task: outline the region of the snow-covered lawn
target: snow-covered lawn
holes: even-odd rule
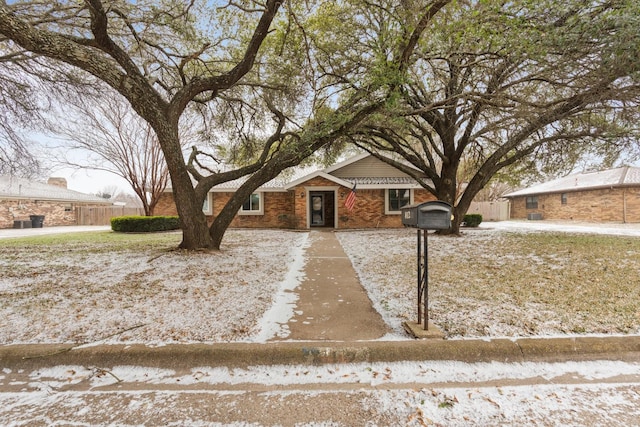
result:
[[[549,336],[568,334],[624,334],[640,332],[640,236],[596,234],[600,228],[591,228],[596,233],[514,230],[486,228],[463,230],[463,237],[446,237],[428,233],[430,318],[450,337]],[[417,314],[417,231],[405,229],[343,232],[338,235],[375,307],[398,334],[402,334],[401,322],[410,320],[415,322]]]
[[[306,240],[307,233],[262,230],[258,231],[230,231],[225,239],[225,249],[219,252],[188,252],[170,249],[179,243],[180,235],[176,233],[126,236],[108,232],[46,237],[38,239],[35,244],[23,239],[3,240],[0,252],[0,343],[100,342],[119,342],[126,341],[150,343],[243,341],[261,331],[260,319],[269,308],[296,255]]]
[[[109,232],[3,240],[0,249],[0,343],[39,343],[142,342],[146,343],[264,341],[275,333],[269,325],[270,310],[279,292],[289,293],[297,282],[309,233],[277,230],[230,230],[225,237],[222,251],[187,253],[173,249],[181,239],[178,233],[127,236]],[[429,234],[429,286],[431,319],[450,337],[545,336],[567,334],[611,334],[640,332],[640,298],[636,292],[640,283],[640,237],[548,232],[519,232],[489,227],[465,231],[463,237],[453,238]],[[337,232],[338,236],[376,307],[399,338],[408,338],[401,329],[401,321],[416,319],[416,231],[410,229]]]
[[[555,425],[634,425],[640,416],[640,363],[608,361],[549,363],[470,363],[429,361],[308,366],[259,366],[236,369],[196,366],[188,373],[138,366],[54,366],[29,372],[2,368],[0,386],[11,389],[0,393],[0,418],[8,425],[189,425],[208,426],[287,425],[330,426],[367,425]],[[0,240],[0,344],[61,342],[78,343],[142,342],[150,344],[197,342],[264,341],[279,331],[273,324],[283,320],[274,301],[289,300],[299,278],[309,233],[267,230],[229,230],[220,252],[187,253],[175,250],[180,234],[126,235],[106,232]],[[640,303],[637,291],[640,277],[640,236],[584,234],[585,230],[572,228],[571,233],[524,231],[512,223],[467,230],[460,239],[429,235],[431,316],[450,338],[598,333],[637,333],[640,326]],[[415,317],[416,230],[341,231],[338,236],[376,307],[398,336],[406,338],[399,323]],[[11,380],[14,375],[29,377],[21,382]]]

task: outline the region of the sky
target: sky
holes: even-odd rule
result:
[[[67,188],[76,191],[87,194],[95,194],[108,187],[117,186],[122,192],[134,194],[132,188],[124,179],[114,174],[98,170],[78,170],[70,168],[56,168],[50,173],[48,177],[64,177],[67,181]]]

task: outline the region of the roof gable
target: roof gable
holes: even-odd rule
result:
[[[608,188],[628,186],[640,186],[640,168],[626,166],[618,168],[595,172],[574,174],[544,183],[536,185],[514,192],[505,195],[506,198],[538,194],[554,193],[595,189],[602,188]]]
[[[327,173],[340,178],[370,178],[374,177],[379,178],[411,178],[407,174],[375,157],[367,153],[356,156],[341,163],[335,165],[324,170]]]
[[[367,153],[364,153],[350,158],[327,168],[309,173],[302,171],[302,175],[298,174],[294,177],[287,180],[282,175],[260,186],[256,191],[285,191],[317,177],[322,177],[339,185],[351,188],[355,184],[360,188],[421,188],[417,181],[405,173]],[[212,188],[209,192],[225,192],[237,190],[248,178],[243,177],[239,179],[220,184]],[[164,191],[172,191],[170,186]]]

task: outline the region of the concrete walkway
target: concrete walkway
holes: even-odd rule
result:
[[[350,262],[333,231],[311,231],[309,238],[311,243],[306,252],[307,261],[304,270],[304,279],[297,289],[298,299],[293,317],[288,323],[290,335],[287,339],[305,341],[323,340],[342,341],[357,341],[379,339],[390,331],[382,318],[373,308],[370,300]]]

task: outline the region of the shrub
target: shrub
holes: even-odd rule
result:
[[[173,230],[179,229],[179,221],[177,216],[122,216],[120,217],[115,217],[111,219],[111,227],[113,231],[120,232],[151,232]]]
[[[478,227],[482,221],[482,219],[483,219],[481,214],[466,214],[465,216],[464,214],[463,222],[465,226],[470,227]]]

